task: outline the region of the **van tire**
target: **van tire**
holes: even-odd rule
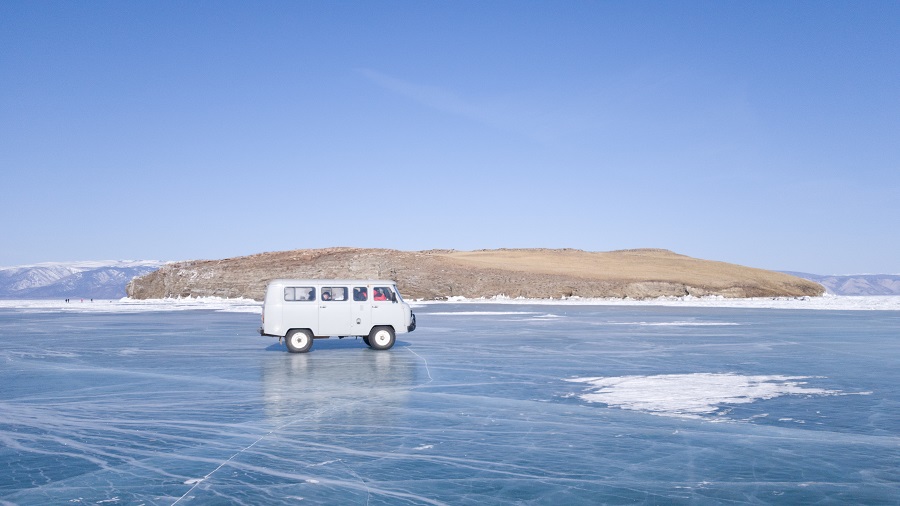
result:
[[[285,338],[285,343],[288,350],[292,353],[303,353],[307,352],[311,349],[313,342],[313,336],[310,331],[303,329],[295,329],[290,331],[289,331]]]
[[[379,350],[386,350],[391,348],[395,342],[395,334],[393,328],[386,326],[380,326],[372,329],[368,337],[369,345],[372,349]]]
[[[363,336],[363,338],[362,338],[364,342],[367,346],[371,346],[370,341],[368,336]]]

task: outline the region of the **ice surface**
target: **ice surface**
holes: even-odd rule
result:
[[[317,340],[310,354],[290,354],[274,339],[257,335],[259,303],[191,300],[146,302],[112,301],[0,308],[0,504],[513,504],[676,504],[699,503],[807,504],[811,503],[894,504],[900,495],[900,344],[897,311],[819,311],[749,308],[474,303],[417,305],[417,331],[399,335],[394,349],[377,353],[356,339]]]

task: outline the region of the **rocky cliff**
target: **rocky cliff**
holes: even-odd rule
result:
[[[137,299],[215,296],[232,298],[243,297],[262,300],[268,280],[279,278],[319,278],[394,279],[406,298],[431,300],[457,296],[472,298],[500,295],[531,298],[589,297],[642,298],[692,295],[696,296],[719,295],[727,297],[814,296],[825,293],[821,285],[787,274],[683,256],[666,250],[648,249],[605,252],[588,252],[570,249],[509,249],[473,251],[435,250],[413,252],[384,249],[327,248],[276,252],[219,260],[203,260],[174,263],[132,281],[127,288],[128,296]]]

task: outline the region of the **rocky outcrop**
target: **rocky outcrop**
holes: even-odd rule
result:
[[[499,296],[538,298],[583,297],[648,298],[691,295],[697,296],[718,295],[727,297],[812,296],[824,294],[821,285],[786,274],[688,257],[665,250],[648,249],[607,252],[588,252],[570,249],[506,249],[473,251],[435,250],[412,252],[384,249],[326,248],[276,252],[219,260],[203,260],[174,263],[132,281],[127,288],[128,296],[137,299],[214,296],[231,298],[242,297],[262,300],[268,281],[279,278],[317,278],[394,279],[407,299],[442,299],[454,296],[471,298]]]

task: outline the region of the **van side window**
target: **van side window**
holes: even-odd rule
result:
[[[375,287],[373,291],[374,292],[373,299],[375,301],[385,301],[392,300],[391,294],[392,294],[390,287],[379,286],[381,287]]]
[[[284,290],[284,301],[310,301],[315,300],[315,287],[286,287]]]
[[[366,301],[368,297],[367,287],[353,287],[353,293],[354,301]]]
[[[348,300],[348,291],[347,287],[322,287],[322,301],[344,301]]]

